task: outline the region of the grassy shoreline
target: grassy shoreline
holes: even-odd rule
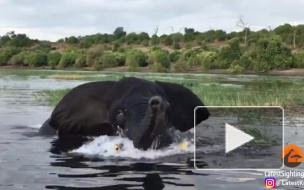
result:
[[[21,77],[36,76],[43,78],[48,78],[56,80],[69,80],[92,81],[114,80],[118,80],[124,77],[133,76],[144,78],[148,80],[159,80],[181,84],[191,90],[208,106],[281,106],[286,109],[290,113],[295,113],[299,115],[304,114],[304,100],[303,96],[304,92],[304,78],[300,77],[281,76],[255,75],[231,75],[223,74],[201,73],[171,73],[125,72],[103,71],[92,71],[56,70],[39,70],[19,69],[15,70],[11,69],[0,69],[0,77],[6,75],[13,75]],[[46,100],[51,106],[55,106],[60,100],[70,89],[66,89],[62,90],[49,90],[38,92],[36,96],[37,100]],[[237,77],[229,81],[230,77]]]
[[[39,67],[34,67],[36,68],[21,66],[23,67],[11,66],[0,66],[0,74],[5,74],[4,70],[10,74],[18,73],[23,72],[36,72],[40,71],[53,72],[79,72],[86,73],[88,72],[97,74],[108,73],[108,72],[113,73],[113,72],[122,73],[126,72],[129,73],[145,73],[168,74],[173,75],[194,74],[192,75],[199,74],[217,74],[240,75],[250,75],[273,76],[304,76],[304,69],[297,68],[287,69],[274,69],[267,72],[256,72],[248,70],[240,74],[234,74],[228,71],[230,69],[214,69],[206,71],[201,71],[200,67],[195,67],[190,70],[183,72],[157,72],[152,69],[148,67],[140,67],[137,72],[130,72],[127,67],[123,66],[112,68],[107,68],[102,71],[96,71],[89,68],[80,68],[70,67],[58,69],[53,69],[49,66]]]

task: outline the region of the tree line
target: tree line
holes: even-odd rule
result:
[[[78,67],[89,67],[96,70],[100,70],[111,67],[126,66],[131,71],[136,71],[140,67],[149,67],[154,70],[160,72],[183,72],[194,67],[200,67],[203,72],[212,69],[227,69],[234,73],[241,73],[247,70],[260,71],[267,71],[274,69],[300,68],[304,67],[304,25],[292,26],[289,24],[284,24],[272,30],[251,31],[247,28],[240,32],[232,32],[228,33],[222,30],[211,30],[204,32],[195,31],[193,28],[184,28],[184,34],[178,32],[167,35],[158,36],[157,32],[151,36],[144,32],[127,34],[122,27],[118,27],[112,34],[97,34],[88,36],[76,37],[74,36],[59,40],[55,43],[30,39],[24,34],[17,34],[10,32],[5,35],[0,37],[0,65],[9,65],[39,67],[48,65],[53,68]],[[67,46],[63,51],[59,51],[56,47],[58,44]],[[145,47],[144,51],[141,50],[137,47]],[[219,46],[214,46],[218,43],[222,44]]]

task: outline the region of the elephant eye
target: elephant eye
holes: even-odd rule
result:
[[[124,120],[124,114],[122,110],[118,110],[116,117],[116,121],[118,125],[122,125]]]

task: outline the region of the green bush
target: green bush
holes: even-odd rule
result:
[[[122,66],[126,64],[126,54],[122,53],[120,53],[116,52],[118,53],[113,53],[114,56],[118,64],[118,66]]]
[[[187,64],[189,68],[192,68],[194,66],[200,65],[200,61],[201,62],[198,56],[196,55],[191,56],[187,61]]]
[[[173,71],[176,72],[183,72],[187,71],[188,67],[187,64],[188,63],[183,60],[184,59],[179,59],[176,64],[173,65]]]
[[[118,63],[116,59],[115,60],[115,55],[113,54],[108,53],[101,56],[101,62],[102,68],[106,68],[117,67],[118,65]]]
[[[186,49],[191,49],[193,46],[191,42],[187,42],[185,46]]]
[[[215,52],[210,51],[207,51],[203,52],[197,55],[198,59],[199,59],[202,71],[206,71],[211,69],[215,69],[216,68],[216,64],[215,63],[217,59],[217,53]]]
[[[168,46],[171,46],[173,44],[173,40],[171,36],[166,36],[164,40],[164,44]]]
[[[25,65],[24,61],[26,56],[26,52],[23,51],[17,54],[12,57],[11,58],[8,62],[8,64],[13,65],[19,66],[24,65]]]
[[[176,42],[173,43],[173,48],[174,50],[178,50],[181,49],[180,43]]]
[[[160,63],[159,62],[155,62],[153,66],[154,70],[157,72],[168,72],[169,69],[165,67]]]
[[[38,46],[33,50],[37,51],[41,51],[47,53],[49,53],[52,49],[52,47],[51,42],[44,41],[46,42],[42,41],[44,42],[40,42]]]
[[[21,53],[21,49],[20,48],[8,46],[9,47],[5,47],[0,50],[0,65],[4,65],[8,64],[8,62],[12,56],[13,56],[19,53],[20,51]]]
[[[252,70],[254,69],[254,62],[255,64],[254,60],[256,56],[253,53],[255,52],[247,52],[243,54],[240,58],[240,60],[241,66],[245,68],[245,69]]]
[[[182,51],[182,55],[181,57],[184,61],[189,62],[187,61],[191,58],[189,57],[194,57],[202,52],[204,52],[204,50],[203,49],[199,47],[194,47],[196,48],[193,48]]]
[[[48,65],[50,66],[54,66],[58,65],[61,58],[61,54],[58,52],[50,52],[48,55]]]
[[[157,35],[153,35],[151,39],[151,45],[158,45],[160,42],[160,40],[158,36]]]
[[[255,66],[255,70],[260,69],[262,69],[258,71],[267,71],[275,68],[279,68],[284,69],[292,67],[294,64],[294,59],[290,49],[283,43],[281,37],[279,36],[273,36],[270,40],[268,39],[260,39],[257,44],[254,50],[256,55]]]
[[[86,54],[78,54],[75,60],[75,62],[74,66],[77,68],[85,67],[86,65]]]
[[[118,52],[123,53],[126,51],[125,48],[121,47],[119,49],[118,47]]]
[[[113,52],[119,51],[117,50],[120,48],[120,44],[117,42],[115,42],[113,48]]]
[[[153,46],[149,48],[149,53],[150,53],[160,50],[164,50],[160,47],[158,46]]]
[[[295,67],[300,68],[304,68],[304,51],[302,51],[294,54],[295,58]]]
[[[219,64],[220,68],[225,69],[229,68],[233,61],[235,60],[239,60],[243,53],[240,46],[240,41],[238,38],[234,38],[230,40],[229,39],[228,44],[229,46],[221,48],[218,54],[218,60],[217,60]]]
[[[75,63],[75,62],[77,55],[74,51],[71,51],[67,52],[63,53],[63,54],[58,65],[61,68],[63,68],[74,65]]]
[[[95,48],[90,48],[87,52],[86,61],[86,65],[88,66],[92,66],[96,63],[94,62],[101,57],[103,53],[103,49],[100,47],[93,47]]]
[[[128,54],[126,58],[126,64],[128,67],[128,71],[137,71],[140,64],[139,63],[138,56],[137,58],[136,54]]]
[[[171,53],[170,52],[169,58],[171,62],[175,62],[179,60],[181,58],[182,54],[183,53],[179,51],[175,51]]]
[[[147,55],[143,52],[139,50],[135,49],[131,49],[133,50],[129,50],[127,53],[127,58],[131,55],[135,57],[137,61],[139,67],[146,67],[148,64],[147,59]]]
[[[148,45],[149,47],[149,40],[148,39],[144,39],[146,40],[142,41],[142,45],[147,47]]]
[[[154,59],[154,64],[156,64],[156,65],[154,66],[158,67],[160,66],[156,66],[157,64],[159,64],[163,66],[164,68],[168,69],[170,66],[170,61],[169,56],[167,52],[162,50],[159,50],[153,53],[154,57],[153,55]]]
[[[99,58],[95,60],[93,66],[92,66],[94,70],[99,71],[103,69],[101,62],[101,57],[99,57]]]
[[[230,68],[229,67],[228,71],[234,74],[240,74],[244,72],[245,70],[246,69],[242,66],[240,64],[238,60],[235,60],[232,64]]]
[[[37,51],[36,52],[32,52],[27,55],[25,59],[25,63],[26,61],[28,65],[32,67],[38,67],[47,65],[48,61],[47,58],[47,54],[43,52]]]

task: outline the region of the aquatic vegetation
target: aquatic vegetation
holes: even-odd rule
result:
[[[73,80],[78,79],[82,79],[86,77],[87,76],[76,74],[72,74],[70,75],[53,75],[49,76],[50,78],[59,79]]]

